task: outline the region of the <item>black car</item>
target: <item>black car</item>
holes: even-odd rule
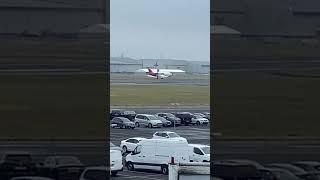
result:
[[[116,110],[111,110],[110,115],[110,120],[111,120],[115,117],[124,117],[130,120],[131,121],[133,121],[136,115],[136,112],[134,111],[129,111],[125,110],[115,109]]]
[[[33,159],[29,153],[25,152],[9,151],[11,152],[6,152],[2,155],[0,163],[0,179],[3,180],[9,179],[13,177],[14,176],[31,176],[35,175],[38,171],[36,162]]]
[[[180,126],[181,124],[181,119],[177,117],[170,113],[156,113],[156,116],[162,117],[171,122],[171,126]]]
[[[212,163],[213,165],[211,169],[213,170],[212,172],[214,176],[222,179],[226,179],[231,180],[235,179],[244,180],[262,180],[262,178],[261,174],[257,168],[253,165],[246,163],[225,162],[217,162],[217,161]]]
[[[181,124],[188,125],[192,122],[193,114],[189,112],[173,112],[175,113],[171,113],[176,116],[176,117],[181,119]]]
[[[76,157],[72,156],[50,156],[45,159],[42,169],[41,173],[43,177],[44,176],[49,177],[58,180],[78,180],[81,174],[85,167],[81,161]]]
[[[115,125],[116,126],[121,128],[122,129],[131,129],[129,128],[134,129],[135,127],[135,123],[124,117],[116,117],[111,120],[111,125]],[[113,127],[115,126],[111,126]]]
[[[265,167],[272,168],[278,168],[285,169],[289,171],[295,175],[296,176],[302,179],[309,180],[319,180],[319,176],[318,173],[314,172],[308,172],[297,166],[291,164],[285,163],[272,163],[274,164],[269,164],[265,165]]]

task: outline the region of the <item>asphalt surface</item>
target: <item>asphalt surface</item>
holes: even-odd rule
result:
[[[275,60],[259,60],[237,59],[217,59],[215,60],[214,61],[214,71],[264,71],[285,70],[303,70],[320,69],[320,59],[318,60],[301,59],[295,60],[296,59],[288,60],[279,59]]]

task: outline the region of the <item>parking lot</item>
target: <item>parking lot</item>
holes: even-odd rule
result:
[[[172,131],[187,139],[189,143],[205,144],[208,145],[210,144],[210,124],[204,125],[191,125],[191,124],[187,126],[182,125],[175,127],[147,128],[149,127],[137,127],[134,129],[121,129],[117,127],[111,128],[110,135],[110,141],[117,146],[119,146],[121,140],[123,140],[134,137],[152,138],[153,134],[157,131]],[[168,175],[164,175],[157,171],[144,170],[128,171],[125,166],[123,171],[118,173],[115,177],[110,178],[115,180],[128,179],[135,179],[140,180],[144,179],[149,180],[161,180],[168,179]],[[153,109],[151,113],[156,113],[158,109]],[[137,111],[140,112],[142,111]]]

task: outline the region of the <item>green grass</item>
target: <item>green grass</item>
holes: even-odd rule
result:
[[[111,85],[111,92],[110,97],[111,105],[147,105],[145,106],[152,105],[156,106],[158,105],[167,106],[173,103],[177,103],[180,105],[209,105],[210,94],[209,90],[209,86],[184,85]]]
[[[216,114],[215,127],[214,132],[220,132],[225,135],[256,136],[285,136],[289,135],[312,136],[316,136],[320,135],[319,127],[320,125],[320,115],[319,111],[320,103],[320,78],[275,76],[270,74],[253,72],[247,73],[242,72],[226,73],[215,73],[214,94],[213,104]],[[305,72],[294,72],[302,74]]]
[[[106,94],[105,81],[104,77],[97,75],[43,76],[10,76],[0,75],[1,90],[0,99],[0,112],[1,116],[0,137],[3,138],[105,138],[106,133],[105,119],[106,99],[102,98]]]

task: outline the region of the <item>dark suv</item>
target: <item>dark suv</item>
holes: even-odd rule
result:
[[[176,117],[181,119],[181,124],[183,124],[187,126],[188,125],[192,122],[193,114],[189,112],[173,112],[172,114],[176,116]]]
[[[13,176],[31,176],[36,174],[38,170],[37,165],[32,158],[30,154],[26,152],[10,151],[9,152],[5,152],[2,156],[0,162],[0,179],[9,179]]]
[[[131,121],[133,121],[136,115],[136,112],[134,111],[129,111],[125,110],[115,109],[116,110],[111,110],[110,115],[110,120],[111,120],[115,117],[124,117],[130,120]]]
[[[211,169],[213,169],[212,174],[216,177],[229,180],[235,180],[233,179],[242,180],[262,180],[262,177],[260,171],[253,165],[246,163],[225,162],[213,162],[213,165]]]

